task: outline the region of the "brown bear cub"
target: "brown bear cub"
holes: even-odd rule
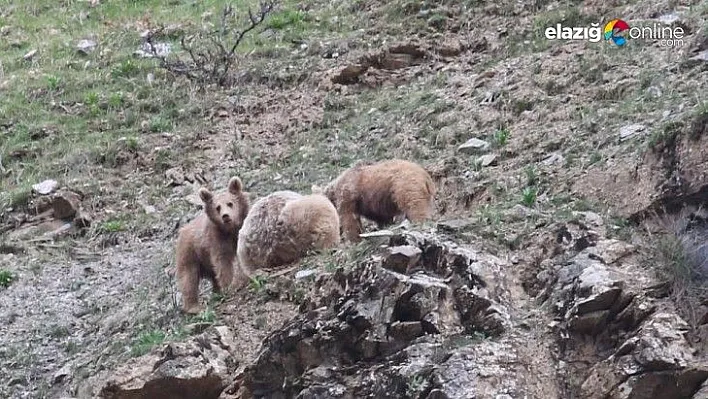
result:
[[[220,293],[231,285],[234,274],[234,263],[236,259],[236,249],[238,234],[249,209],[249,202],[244,192],[241,180],[237,177],[231,177],[226,191],[215,194],[204,188],[199,189],[200,197],[204,204],[204,211],[192,221],[180,229],[176,245],[176,276],[183,299],[183,312],[195,315],[201,311],[198,298],[199,282],[204,277],[212,282],[213,292]]]
[[[420,222],[430,218],[434,211],[434,200],[436,189],[431,176],[418,164],[406,160],[395,159],[374,163],[359,162],[341,174],[325,188],[324,193],[336,206],[344,235],[350,242],[359,242],[362,231],[361,217],[371,220],[381,228],[392,223],[403,216],[412,222]]]
[[[251,208],[239,234],[237,249],[239,265],[242,269],[244,277],[250,278],[256,269],[272,268],[287,265],[305,256],[308,252],[335,247],[340,243],[340,231],[339,218],[335,207],[321,192],[315,191],[309,196],[290,191],[277,191],[256,201]]]

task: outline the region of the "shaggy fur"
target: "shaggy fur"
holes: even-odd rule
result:
[[[405,217],[412,222],[420,222],[430,218],[434,211],[434,200],[436,189],[431,177],[420,165],[404,160],[394,159],[371,164],[360,162],[344,172],[324,189],[324,193],[336,207],[340,218],[340,222],[345,238],[352,242],[359,242],[362,231],[361,217],[371,220],[381,228]]]
[[[219,293],[230,286],[234,275],[233,264],[236,259],[236,249],[238,233],[248,212],[249,202],[244,192],[241,180],[237,177],[231,177],[227,191],[215,194],[204,188],[200,189],[199,194],[204,204],[204,211],[188,224],[181,228],[176,245],[176,275],[183,298],[183,309],[186,313],[195,314],[201,310],[198,299],[198,291],[200,279],[205,278],[211,280],[214,293]]]
[[[340,232],[339,219],[335,207],[323,194],[315,192],[311,195],[303,195],[290,191],[277,191],[255,202],[248,215],[239,234],[237,250],[239,264],[245,276],[250,278],[256,269],[279,267],[293,262],[303,257],[308,252],[337,246],[340,241]]]

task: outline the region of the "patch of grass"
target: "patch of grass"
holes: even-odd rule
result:
[[[667,279],[671,286],[671,295],[690,325],[697,327],[703,314],[697,313],[698,305],[708,294],[708,224],[699,220],[695,225],[689,214],[684,211],[677,214],[657,217],[658,223],[663,230],[663,234],[654,238],[650,244],[654,251],[654,258],[660,274]]]
[[[588,165],[589,166],[599,163],[604,160],[603,159],[602,154],[597,151],[593,151],[591,154]]]
[[[511,134],[507,128],[501,128],[494,132],[492,139],[492,145],[497,148],[501,148],[507,144]]]
[[[280,30],[290,27],[302,28],[303,26],[309,19],[308,15],[304,11],[298,10],[291,10],[287,9],[282,11],[274,13],[267,18],[266,22],[266,26],[271,29]]]
[[[9,287],[16,278],[12,272],[6,269],[0,269],[0,287],[7,288]]]
[[[167,336],[163,331],[159,330],[150,330],[152,331],[145,332],[139,335],[137,339],[134,342],[131,348],[131,356],[136,357],[141,356],[147,354],[155,346],[163,343]]]
[[[502,214],[499,208],[489,204],[485,204],[478,209],[478,223],[482,225],[497,226],[501,224],[502,220]]]
[[[264,288],[267,283],[267,277],[262,275],[257,275],[252,277],[249,281],[249,289],[254,292],[258,293],[259,292]]]
[[[428,381],[426,377],[420,374],[416,374],[409,379],[407,386],[407,391],[408,397],[415,397],[421,392]]]
[[[209,306],[203,310],[203,311],[196,315],[191,319],[192,322],[209,323],[214,323],[217,319],[216,311],[210,306]]]
[[[647,142],[648,147],[653,150],[659,149],[674,142],[681,132],[684,127],[683,123],[679,121],[672,121],[664,124],[659,128],[653,131]]]
[[[538,183],[539,179],[538,173],[536,167],[533,165],[529,165],[523,169],[526,177],[526,186],[530,187],[534,186]]]
[[[537,197],[537,191],[535,188],[531,187],[525,187],[522,192],[522,196],[521,203],[526,206],[529,207],[533,206],[535,204]]]
[[[111,220],[103,222],[100,226],[100,231],[104,233],[114,233],[119,232],[125,230],[125,225],[123,221],[121,220]]]
[[[689,137],[693,140],[698,140],[708,129],[708,102],[704,102],[699,104],[696,110],[693,115],[690,127]]]

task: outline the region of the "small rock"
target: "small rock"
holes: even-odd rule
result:
[[[170,43],[160,42],[155,43],[151,46],[149,43],[145,42],[132,54],[140,58],[151,58],[156,56],[159,58],[163,58],[168,56],[171,51],[171,47]]]
[[[97,44],[95,41],[87,39],[82,39],[84,40],[79,41],[77,45],[77,49],[80,54],[87,55],[95,50]]]
[[[564,161],[564,157],[561,154],[557,153],[553,153],[549,155],[541,162],[545,165],[551,165],[561,163]]]
[[[64,382],[65,378],[71,375],[71,371],[69,365],[66,365],[61,368],[53,375],[52,382],[54,384],[59,384],[63,382]]]
[[[504,212],[504,219],[508,221],[520,221],[530,217],[539,213],[525,206],[520,204],[516,204],[515,206],[508,210]]]
[[[596,213],[588,211],[584,211],[586,212],[574,212],[574,214],[582,217],[585,221],[585,222],[589,224],[597,227],[602,226],[604,222],[601,216]]]
[[[433,389],[428,395],[425,399],[449,399],[448,395],[442,390],[440,389]]]
[[[362,238],[371,238],[386,237],[390,237],[396,234],[393,231],[389,230],[378,230],[376,231],[365,233],[361,233],[359,236]]]
[[[458,151],[459,151],[465,154],[474,154],[486,152],[490,147],[489,143],[483,140],[475,138],[472,138],[458,147]]]
[[[389,255],[383,260],[383,266],[388,269],[401,273],[407,273],[410,267],[416,264],[420,259],[422,252],[418,247],[410,245],[391,247],[389,250]]]
[[[220,341],[224,344],[233,349],[236,349],[235,340],[234,336],[231,330],[226,326],[216,326],[214,328]]]
[[[442,221],[438,223],[437,227],[441,230],[445,230],[451,232],[458,232],[464,230],[469,227],[473,225],[473,221],[465,219],[451,219],[453,220]]]
[[[37,54],[38,50],[34,49],[32,50],[31,50],[24,55],[23,58],[25,61],[29,61],[30,60]]]
[[[705,50],[698,53],[698,54],[690,58],[690,60],[708,62],[708,50]]]
[[[465,51],[465,47],[461,41],[457,40],[449,40],[444,42],[437,51],[439,54],[445,57],[453,57],[458,55]]]
[[[346,85],[347,84],[352,84],[358,82],[360,76],[364,74],[368,70],[368,66],[362,65],[349,65],[344,68],[332,77],[331,80],[333,83]]]
[[[53,192],[58,187],[58,183],[56,180],[48,179],[32,186],[33,190],[38,194],[43,195],[47,195]]]
[[[482,156],[478,159],[482,167],[486,167],[492,165],[496,165],[497,155],[495,154],[487,154]]]
[[[51,236],[55,237],[60,236],[67,232],[72,228],[72,224],[70,223],[65,223],[61,225],[61,226],[54,230],[46,233],[43,235],[47,236]]]
[[[168,186],[178,186],[184,184],[185,180],[186,180],[183,171],[179,167],[174,167],[165,171],[165,176],[168,182]]]
[[[422,335],[423,335],[423,329],[421,323],[416,321],[410,322],[395,322],[389,327],[388,335],[398,340],[406,341],[410,341]]]
[[[627,140],[632,137],[639,133],[644,131],[647,128],[641,124],[633,124],[625,126],[620,129],[620,140],[623,141]]]
[[[671,25],[679,21],[680,19],[678,15],[673,13],[669,13],[671,14],[666,14],[659,17],[658,20],[660,22],[667,25]]]
[[[144,205],[143,208],[146,214],[153,214],[156,212],[156,208],[154,206],[150,205]]]
[[[317,274],[317,271],[314,269],[309,269],[307,270],[302,270],[298,271],[295,275],[295,279],[298,280],[303,280],[313,276]]]
[[[78,194],[70,191],[62,191],[55,194],[52,200],[52,205],[54,213],[54,217],[58,219],[71,219],[76,215],[79,209],[80,201],[81,200]]]

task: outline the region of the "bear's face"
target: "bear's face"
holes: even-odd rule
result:
[[[215,194],[206,189],[202,188],[199,193],[201,198],[204,203],[206,212],[213,223],[217,224],[222,231],[232,233],[239,230],[248,211],[248,201],[245,195],[242,191],[242,183],[238,177],[233,177],[229,182],[228,190],[224,192]]]

